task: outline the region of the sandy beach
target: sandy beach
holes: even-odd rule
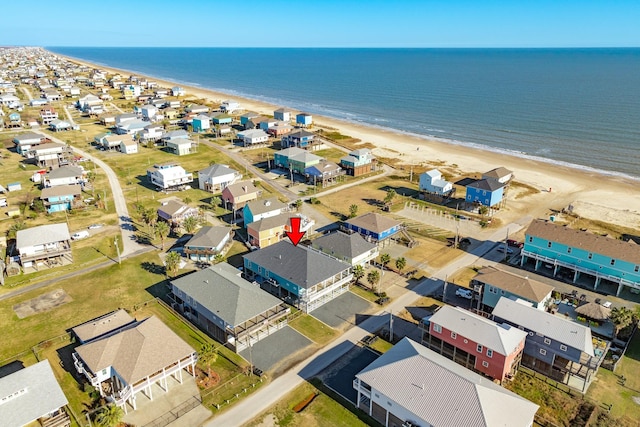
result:
[[[640,192],[637,181],[621,177],[611,176],[555,164],[435,140],[325,117],[313,115],[314,123],[317,127],[336,128],[341,133],[375,145],[374,155],[397,158],[406,165],[434,165],[441,170],[446,169],[457,174],[485,172],[501,165],[515,172],[515,180],[538,189],[539,193],[509,202],[508,211],[501,215],[504,220],[515,220],[527,215],[540,217],[548,213],[549,209],[562,209],[571,204],[578,215],[587,218],[599,220],[633,228],[640,228]],[[231,98],[239,102],[245,110],[271,115],[275,109],[287,106],[275,105],[155,78],[147,78],[165,87],[182,86],[187,92],[187,97],[205,98],[215,103]],[[133,74],[143,76],[136,72],[95,65],[85,61],[67,57],[71,61],[125,76]]]

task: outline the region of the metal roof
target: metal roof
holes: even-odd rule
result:
[[[357,374],[356,377],[368,384],[377,392],[382,393],[387,400],[394,402],[416,416],[420,420],[434,426],[523,427],[531,426],[538,406],[508,390],[446,358],[407,338],[405,338]]]
[[[478,344],[490,349],[497,353],[507,356],[513,353],[526,338],[528,333],[506,324],[500,324],[466,310],[460,308],[445,305],[438,310],[430,319],[431,323],[437,324],[459,335],[472,340]]]
[[[619,240],[594,234],[584,231],[573,229],[568,227],[543,220],[534,220],[525,232],[526,236],[530,236],[537,237],[552,242],[556,242],[570,247],[577,248],[590,252],[629,262],[636,265],[640,264],[640,246],[630,241]],[[528,238],[525,241],[525,248],[528,243]]]
[[[528,300],[538,302],[542,302],[555,288],[552,286],[544,283],[491,267],[487,267],[480,270],[473,280],[493,286]]]
[[[34,365],[19,370],[0,379],[0,399],[7,397],[24,389],[21,394],[8,399],[0,404],[0,418],[4,427],[21,427],[27,425],[48,414],[68,404],[67,399],[56,379],[48,360],[44,360]]]
[[[228,324],[235,327],[261,314],[270,309],[282,304],[281,300],[263,290],[258,286],[251,283],[240,277],[240,271],[226,263],[220,263],[213,266],[193,273],[172,281],[172,285],[184,292],[191,297],[201,306],[205,308]]]
[[[65,223],[54,224],[44,225],[18,231],[16,237],[16,245],[18,250],[23,248],[70,240],[70,236],[67,224]]]
[[[311,250],[299,245],[295,246],[287,241],[282,241],[245,255],[244,259],[256,264],[273,273],[305,289],[309,288],[340,273],[351,269],[350,265],[321,253]]]
[[[591,329],[555,315],[546,312],[525,304],[501,297],[498,302],[492,313],[494,317],[502,319],[510,323],[521,326],[528,330],[539,333],[547,337],[566,345],[580,350],[590,356],[594,355]]]

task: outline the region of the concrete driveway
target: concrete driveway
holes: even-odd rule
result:
[[[356,391],[353,388],[353,382],[355,375],[379,357],[379,355],[365,347],[354,346],[353,348],[333,363],[324,371],[319,375],[323,382],[346,399],[355,404],[357,397]]]
[[[289,326],[286,326],[280,330],[252,345],[251,347],[240,352],[241,356],[253,363],[253,365],[265,372],[271,370],[279,363],[311,344],[313,342]]]
[[[329,302],[312,311],[310,314],[329,326],[338,329],[345,328],[349,325],[356,325],[356,315],[370,310],[373,304],[351,292],[346,292]]]

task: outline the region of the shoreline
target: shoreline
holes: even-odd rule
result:
[[[526,154],[511,153],[459,141],[447,141],[437,138],[359,122],[313,114],[315,126],[333,128],[341,133],[375,145],[374,155],[396,158],[406,166],[430,164],[435,168],[456,170],[461,173],[485,172],[502,165],[514,172],[516,180],[541,191],[523,200],[518,200],[511,205],[529,205],[520,208],[533,215],[549,209],[561,209],[571,204],[582,206],[578,215],[633,228],[640,226],[640,192],[638,188],[639,178],[616,172],[610,172]],[[144,76],[167,88],[178,85],[185,88],[188,97],[204,98],[212,102],[219,102],[226,99],[233,99],[239,102],[244,110],[271,115],[275,109],[288,107],[250,98],[245,96],[222,92],[203,87],[157,77],[132,70],[121,69],[47,51],[52,54],[87,67],[102,69],[125,76],[132,75]],[[300,111],[292,108],[291,112]]]

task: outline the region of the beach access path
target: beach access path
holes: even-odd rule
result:
[[[21,85],[20,88],[27,97],[29,101],[32,101],[33,99],[31,92],[25,86]]]
[[[373,314],[369,318],[358,325],[354,326],[342,335],[279,377],[217,416],[212,417],[204,426],[209,427],[234,427],[246,424],[259,414],[271,408],[290,391],[299,385],[317,375],[328,366],[333,363],[351,349],[365,336],[383,327],[389,320],[388,314],[401,311],[420,297],[432,294],[444,284],[444,279],[464,267],[472,265],[481,259],[485,265],[497,264],[482,257],[493,250],[497,242],[503,240],[507,229],[513,232],[519,231],[531,219],[527,217],[505,226],[497,230],[486,240],[471,252],[457,259],[435,273],[432,277],[423,279],[418,285],[393,301],[383,309]]]
[[[140,252],[148,247],[141,245],[137,242],[135,232],[136,228],[129,214],[127,204],[119,182],[115,173],[105,162],[91,155],[87,152],[78,148],[72,146],[73,151],[93,162],[103,170],[107,176],[111,189],[121,232],[122,242],[121,258],[134,253]],[[67,145],[65,142],[47,133],[40,131],[35,131],[55,142],[62,144]]]

